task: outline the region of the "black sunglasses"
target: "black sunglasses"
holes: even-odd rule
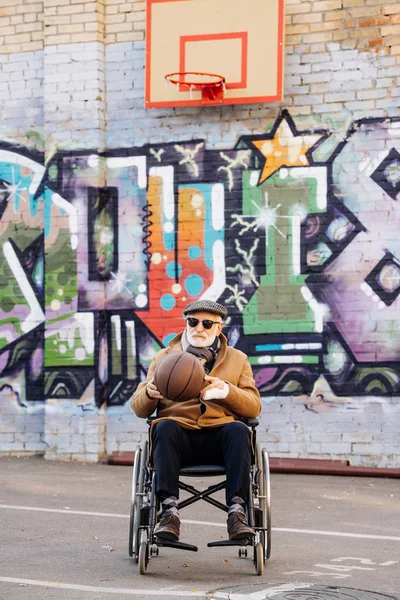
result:
[[[187,321],[190,327],[195,327],[201,322],[204,328],[204,329],[208,330],[211,329],[214,324],[218,324],[223,322],[221,321],[214,321],[206,319],[207,320],[200,320],[196,318],[187,318]]]

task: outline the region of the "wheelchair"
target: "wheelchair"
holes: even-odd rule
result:
[[[155,534],[155,528],[161,514],[159,501],[155,492],[155,472],[149,456],[149,447],[150,427],[148,439],[138,445],[136,449],[133,467],[129,530],[129,557],[133,557],[138,566],[140,575],[146,574],[150,558],[159,555],[159,547],[168,547],[196,552],[198,548],[194,545],[158,538]],[[255,419],[241,419],[252,430],[252,460],[249,481],[249,501],[247,507],[249,525],[254,528],[256,535],[248,539],[236,540],[224,540],[207,543],[207,547],[228,546],[239,546],[238,552],[239,558],[248,556],[248,548],[252,557],[257,576],[263,575],[265,562],[271,557],[271,516],[269,460],[267,451],[256,442],[256,428],[259,422]],[[226,479],[201,491],[179,480],[179,488],[192,495],[178,503],[179,510],[198,501],[203,500],[228,513],[228,506],[210,496],[226,487]],[[217,465],[184,466],[180,471],[181,477],[212,477],[225,475],[225,467]],[[155,417],[151,417],[146,421],[150,426]]]

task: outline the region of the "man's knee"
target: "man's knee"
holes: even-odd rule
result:
[[[228,435],[232,435],[236,437],[238,436],[243,437],[250,437],[250,431],[249,429],[243,422],[239,421],[234,421],[229,423],[224,426],[224,431]]]
[[[171,419],[165,419],[155,424],[153,431],[153,441],[160,440],[172,439],[179,435],[180,435],[181,427],[178,422]]]
[[[229,423],[223,427],[223,432],[225,439],[232,440],[245,445],[250,445],[250,431],[248,427],[243,423],[239,421],[234,421]]]

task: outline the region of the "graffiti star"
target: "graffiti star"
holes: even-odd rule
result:
[[[247,169],[249,164],[250,156],[250,151],[244,151],[240,152],[238,156],[234,160],[228,156],[223,152],[220,152],[220,157],[225,160],[228,164],[228,166],[222,166],[218,168],[218,171],[226,171],[228,176],[228,183],[229,191],[233,190],[234,183],[234,179],[232,169],[241,166]]]
[[[276,221],[278,217],[276,211],[280,208],[281,204],[279,204],[275,207],[271,208],[267,206],[263,208],[259,207],[253,200],[252,202],[253,204],[259,212],[261,214],[256,219],[256,223],[255,231],[257,231],[260,226],[264,226],[267,231],[269,227],[273,227],[282,237],[286,238],[285,234],[276,226]],[[283,217],[281,214],[281,218]]]
[[[261,208],[253,201],[254,207],[259,211],[260,215],[256,217],[252,216],[234,214],[232,217],[234,220],[230,227],[237,225],[243,226],[239,232],[239,235],[242,235],[251,229],[256,232],[260,227],[264,227],[267,231],[269,227],[273,227],[281,236],[286,238],[285,234],[277,227],[276,222],[278,216],[275,212],[280,208],[281,204],[279,204],[273,208],[267,207]],[[286,217],[280,215],[281,219]],[[246,223],[247,218],[249,221]]]
[[[190,148],[186,148],[180,145],[175,145],[174,147],[176,151],[184,155],[184,158],[178,163],[181,165],[188,163],[193,167],[195,177],[199,177],[199,168],[197,164],[194,159],[199,150],[204,146],[203,142],[196,145],[194,149]]]
[[[8,199],[8,201],[12,199],[14,200],[17,198],[24,201],[24,197],[20,193],[27,189],[25,188],[21,188],[20,190],[20,183],[9,183],[4,181],[3,184],[3,188],[0,192],[4,193],[6,198]]]
[[[111,275],[115,281],[114,282],[112,289],[112,291],[116,290],[120,294],[124,288],[130,295],[134,295],[132,293],[126,286],[127,283],[131,282],[131,279],[128,279],[126,273],[121,273],[115,274],[111,271]]]
[[[281,119],[278,126],[273,132],[272,136],[267,136],[263,139],[252,141],[251,144],[256,147],[259,157],[264,161],[263,168],[258,184],[262,183],[283,166],[289,167],[300,166],[306,166],[310,164],[306,153],[325,135],[321,134],[310,135],[310,134],[298,133],[293,125],[289,122],[286,116]]]

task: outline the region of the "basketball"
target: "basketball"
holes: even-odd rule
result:
[[[177,402],[185,401],[196,397],[200,392],[203,386],[205,373],[204,368],[200,362],[194,355],[184,351],[182,352],[171,352],[167,354],[161,359],[156,368],[154,375],[154,382],[158,390],[164,397]]]

